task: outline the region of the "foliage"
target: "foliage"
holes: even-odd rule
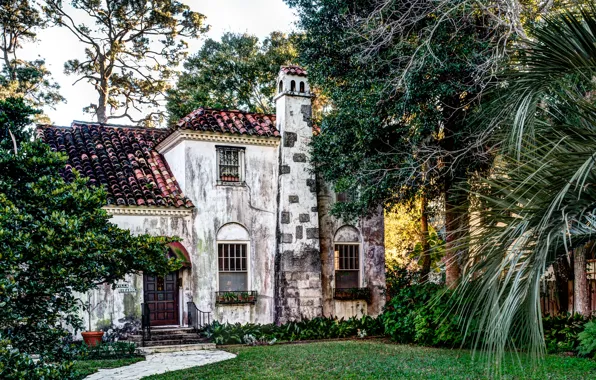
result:
[[[249,343],[256,339],[258,341],[290,341],[313,340],[352,337],[357,336],[359,331],[365,330],[368,336],[382,334],[382,326],[377,319],[367,316],[360,318],[351,318],[347,320],[332,318],[320,317],[287,323],[279,326],[272,324],[223,324],[215,322],[207,327],[204,332],[205,336],[217,344],[236,344]],[[252,337],[246,342],[243,337]]]
[[[448,315],[457,304],[453,294],[445,290],[441,285],[429,282],[421,282],[421,273],[408,271],[406,268],[394,267],[387,271],[387,291],[390,298],[386,304],[383,314],[378,318],[382,320],[385,335],[398,343],[414,343],[433,346],[446,346],[450,347],[461,346],[464,342],[464,335],[461,330],[461,318]]]
[[[361,341],[352,340],[337,342],[319,342],[307,344],[292,344],[254,347],[229,347],[225,350],[237,354],[236,358],[208,365],[151,376],[146,379],[153,380],[176,380],[237,378],[248,379],[368,379],[484,379],[488,377],[482,362],[469,351],[461,350],[428,348],[410,345],[391,344],[384,341],[367,340]],[[501,379],[558,379],[577,380],[589,378],[596,369],[596,362],[587,359],[547,355],[542,366],[535,369],[531,367],[531,360],[525,354],[505,358]]]
[[[414,199],[422,189],[430,198],[451,188],[453,182],[486,165],[486,157],[473,149],[464,149],[474,132],[465,121],[473,106],[480,83],[472,79],[489,43],[483,29],[476,27],[484,21],[474,18],[473,8],[457,11],[467,15],[459,25],[447,23],[439,25],[429,46],[435,59],[418,59],[417,54],[425,54],[426,50],[416,36],[417,31],[434,22],[435,14],[412,15],[412,29],[389,40],[368,57],[366,64],[359,60],[367,34],[359,30],[352,21],[365,23],[375,10],[374,2],[366,1],[345,2],[334,0],[317,1],[287,0],[289,4],[297,9],[300,19],[299,24],[307,33],[299,45],[302,61],[308,64],[310,79],[329,96],[334,107],[322,124],[322,132],[314,141],[312,152],[320,172],[325,179],[334,183],[337,191],[352,191],[358,194],[354,201],[335,205],[334,212],[353,217],[374,209],[379,203],[389,208],[405,199]],[[383,15],[388,23],[401,16],[410,4],[394,2]],[[416,69],[406,70],[411,61],[416,61]],[[457,150],[462,156],[456,161],[453,156]]]
[[[294,44],[295,37],[289,37],[280,32],[273,32],[260,43],[256,36],[245,34],[225,33],[219,41],[207,39],[201,49],[184,63],[185,70],[179,77],[176,88],[168,91],[168,110],[171,125],[194,110],[200,108],[236,109],[250,112],[275,113],[273,99],[276,89],[276,80],[280,66],[293,63],[297,56]]]
[[[5,99],[11,97],[24,97],[30,105],[40,108],[46,105],[52,106],[65,100],[59,93],[59,86],[52,81],[50,72],[45,66],[45,62],[42,58],[31,61],[19,59],[17,52],[21,49],[24,42],[36,41],[38,29],[45,27],[46,23],[39,10],[31,0],[0,1],[0,23],[1,27],[0,50],[3,66],[0,75],[0,99]]]
[[[53,364],[42,361],[35,362],[31,356],[22,352],[11,346],[10,341],[4,339],[0,339],[0,378],[8,380],[35,379],[62,380],[75,379],[72,369],[72,363],[67,363]]]
[[[115,368],[130,365],[145,360],[145,357],[130,357],[132,358],[120,359],[89,360],[75,361],[73,365],[73,370],[75,373],[77,379],[83,379],[88,376],[96,372],[100,369],[111,368]]]
[[[84,344],[79,345],[77,355],[74,359],[78,360],[88,360],[111,359],[120,359],[138,356],[136,353],[137,346],[134,342],[118,341],[120,342],[102,343],[95,346],[88,346]]]
[[[45,13],[52,22],[69,30],[85,47],[85,60],[73,59],[65,63],[65,74],[77,77],[77,82],[83,80],[91,84],[97,92],[98,101],[84,109],[97,116],[99,123],[114,119],[127,118],[135,123],[133,112],[139,113],[146,112],[148,108],[159,108],[175,69],[186,55],[187,44],[183,38],[195,38],[207,30],[203,25],[204,15],[191,11],[188,6],[177,0],[125,1],[111,1],[69,0],[70,8],[65,7],[62,0],[46,0],[44,8]],[[140,119],[148,124],[161,122],[164,115],[161,111],[152,111]],[[88,23],[80,23],[79,15],[87,16]]]
[[[67,335],[66,326],[81,328],[75,291],[82,293],[94,288],[101,283],[113,283],[129,273],[149,272],[166,273],[179,267],[179,261],[166,259],[165,245],[174,239],[147,235],[133,236],[130,231],[120,229],[109,221],[110,217],[102,208],[106,203],[106,191],[102,188],[89,187],[87,180],[77,174],[72,182],[66,183],[59,174],[66,164],[66,157],[53,151],[39,140],[32,142],[21,141],[18,153],[6,148],[6,137],[2,136],[0,147],[0,331],[11,340],[13,346],[24,352],[44,355],[55,355],[63,337]],[[11,116],[6,125],[0,125],[0,129],[25,125],[30,112],[25,109],[11,109],[12,105],[21,103],[0,102],[0,108]]]
[[[421,228],[421,201],[418,199],[411,202],[403,202],[386,211],[384,220],[385,226],[385,259],[387,268],[398,267],[405,267],[412,271],[417,271],[422,267],[422,263],[425,253],[431,254],[431,266],[433,270],[437,271],[440,260],[444,253],[444,240],[439,234],[437,230],[438,226],[435,222],[435,226],[429,224],[428,236],[425,237]],[[423,241],[424,239],[428,240],[430,250],[425,252]],[[438,214],[437,210],[431,214]]]
[[[544,336],[547,352],[551,353],[568,352],[577,351],[579,344],[578,336],[583,329],[587,321],[584,317],[579,314],[560,314],[562,315],[546,316],[543,319]]]
[[[461,307],[483,316],[480,322],[486,350],[495,355],[492,361],[499,363],[507,348],[527,347],[535,356],[543,354],[545,349],[541,323],[540,284],[546,268],[560,257],[566,257],[571,250],[594,238],[596,195],[594,188],[594,139],[596,135],[596,109],[593,98],[594,86],[592,79],[596,71],[596,8],[590,7],[579,13],[566,12],[546,18],[532,30],[534,40],[528,42],[528,48],[516,51],[516,58],[502,78],[483,111],[484,120],[499,132],[494,136],[501,153],[490,176],[482,181],[480,186],[488,191],[477,194],[482,203],[476,218],[471,224],[476,227],[469,245],[474,264],[468,269],[462,289],[468,302]]]
[[[578,350],[578,353],[583,356],[591,356],[596,358],[596,322],[590,321],[584,325],[584,330],[579,333],[578,337],[580,342]]]

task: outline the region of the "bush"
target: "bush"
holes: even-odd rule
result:
[[[427,282],[421,283],[419,273],[397,267],[393,267],[387,273],[388,294],[390,298],[386,305],[383,313],[380,317],[384,327],[384,333],[392,340],[401,343],[415,343],[436,346],[450,346],[461,345],[463,338],[460,326],[460,318],[450,313],[452,308],[456,306],[456,300],[441,285]],[[439,296],[443,297],[440,302],[436,302]]]
[[[84,344],[80,346],[77,358],[79,360],[115,359],[120,359],[133,357],[137,356],[136,351],[136,344],[132,342],[113,342],[111,343],[102,343],[95,346],[88,346]]]
[[[0,378],[10,380],[32,379],[61,380],[75,379],[76,377],[72,368],[72,363],[65,363],[55,364],[47,363],[41,360],[36,362],[27,354],[21,352],[11,346],[10,341],[6,340],[0,340]]]
[[[291,322],[278,326],[274,324],[222,324],[215,322],[205,329],[204,335],[217,344],[252,344],[256,341],[263,342],[288,341],[313,340],[378,335],[383,334],[383,328],[380,320],[366,315],[361,318],[351,318],[347,320],[341,319],[321,317],[302,321]]]
[[[543,325],[546,348],[548,353],[571,352],[571,351],[576,352],[580,344],[578,336],[584,329],[587,319],[579,314],[562,314],[564,315],[549,316],[543,317]]]
[[[584,330],[578,334],[578,339],[580,343],[578,349],[578,353],[583,356],[592,356],[596,359],[596,324],[593,320],[584,325]]]

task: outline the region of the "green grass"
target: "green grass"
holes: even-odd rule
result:
[[[259,379],[263,378],[286,379],[376,379],[383,378],[406,379],[487,379],[484,364],[472,361],[471,351],[440,349],[394,344],[379,341],[342,341],[319,343],[230,348],[229,351],[238,355],[235,359],[149,377],[144,379],[163,380],[186,379]],[[530,363],[516,364],[509,360],[504,367],[503,378],[516,379],[596,379],[596,362],[585,359],[570,357],[549,356],[545,359],[543,367],[532,373]]]
[[[81,379],[87,376],[96,372],[100,369],[115,368],[133,364],[137,362],[145,360],[145,357],[132,357],[134,358],[118,359],[94,360],[83,360],[74,362],[73,368],[77,373],[78,377]]]

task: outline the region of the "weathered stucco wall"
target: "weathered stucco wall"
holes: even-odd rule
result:
[[[336,195],[328,184],[318,179],[318,198],[322,271],[323,311],[326,316],[348,317],[353,315],[352,306],[345,304],[346,301],[339,301],[334,299],[335,278],[334,255],[335,240],[351,241],[351,236],[336,236],[336,232],[343,226],[353,226],[358,230],[361,247],[360,287],[367,287],[371,290],[372,298],[371,303],[367,305],[366,312],[370,315],[375,316],[381,313],[385,302],[384,294],[385,282],[384,222],[383,213],[381,209],[374,215],[366,219],[354,221],[346,221],[336,218],[330,214],[330,209],[336,201]]]
[[[140,327],[141,305],[143,301],[143,275],[127,275],[125,279],[117,284],[115,290],[109,285],[102,285],[87,294],[80,295],[81,300],[86,303],[89,298],[93,309],[91,315],[91,329],[105,329],[112,327],[131,329]],[[121,228],[130,230],[134,234],[148,234],[156,236],[177,236],[182,238],[182,243],[188,251],[192,259],[194,255],[192,241],[193,237],[191,225],[191,217],[172,216],[136,215],[114,215],[110,220]],[[186,302],[192,298],[192,293],[190,281],[190,270],[182,269],[180,273],[183,280],[183,288],[179,290],[180,310],[180,321],[183,325],[186,320]],[[88,329],[88,312],[81,312],[85,322],[85,329]]]
[[[213,311],[215,320],[223,321],[271,323],[273,319],[273,260],[275,252],[276,202],[277,186],[277,146],[225,143],[217,143],[206,141],[188,140],[177,145],[164,154],[177,178],[184,174],[183,191],[196,207],[193,223],[192,233],[195,244],[193,248],[192,289],[192,297],[198,308],[204,311]],[[258,292],[258,298],[255,305],[234,306],[215,304],[215,293],[218,289],[217,231],[227,223],[237,223],[245,227],[250,236],[249,269],[249,288]],[[245,148],[244,158],[245,166],[245,186],[217,185],[217,154],[216,145],[237,146]]]

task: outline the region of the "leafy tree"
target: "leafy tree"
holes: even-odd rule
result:
[[[540,285],[547,268],[561,259],[566,260],[573,250],[575,255],[585,255],[586,243],[592,241],[595,232],[596,186],[595,146],[596,130],[596,106],[593,95],[596,90],[593,79],[596,73],[596,9],[593,5],[578,12],[567,12],[547,17],[532,30],[533,39],[525,49],[519,49],[483,114],[487,124],[492,124],[501,132],[493,136],[500,146],[500,156],[491,175],[482,181],[483,187],[491,190],[480,198],[483,205],[473,223],[477,228],[469,245],[474,263],[462,284],[470,302],[463,308],[480,312],[483,337],[497,364],[501,362],[506,347],[526,347],[536,354],[545,352],[540,304]],[[588,288],[583,275],[584,289],[575,296],[580,297]]]
[[[29,61],[19,59],[17,53],[24,42],[36,41],[37,31],[47,25],[38,8],[30,0],[16,0],[0,2],[0,17],[1,33],[0,50],[2,54],[2,71],[0,75],[0,99],[5,99],[9,97],[25,97],[29,103],[38,108],[47,105],[52,106],[65,100],[59,93],[59,85],[51,81],[51,75],[45,66],[44,59]]]
[[[385,211],[385,246],[386,266],[389,268],[393,267],[406,268],[410,270],[419,271],[423,277],[428,275],[432,268],[436,268],[444,252],[443,240],[436,230],[438,226],[435,220],[435,225],[420,223],[424,212],[429,213],[421,198],[410,202],[403,202],[394,206],[391,210]]]
[[[220,42],[209,38],[198,53],[191,57],[184,63],[185,71],[180,75],[176,88],[169,91],[168,108],[171,124],[199,107],[238,109],[251,112],[274,113],[273,99],[276,89],[276,79],[280,66],[293,63],[298,56],[294,46],[295,37],[288,37],[280,32],[272,32],[261,44],[256,36],[245,34],[225,33]]]
[[[46,0],[44,9],[49,18],[57,25],[67,28],[85,47],[85,60],[72,59],[65,63],[65,73],[78,77],[77,82],[84,80],[93,85],[98,95],[98,101],[85,108],[86,111],[96,115],[98,121],[103,123],[114,119],[127,118],[133,122],[143,122],[147,124],[161,122],[163,118],[163,111],[154,110],[159,107],[177,66],[186,55],[187,44],[183,38],[195,38],[207,29],[203,24],[205,16],[190,10],[188,6],[176,0],[150,0],[146,1],[128,0],[70,0],[71,11],[64,7],[63,0]],[[87,24],[75,21],[75,11],[87,15],[91,22]],[[139,120],[134,119],[133,112],[142,113],[148,108],[154,109]]]
[[[0,149],[0,334],[11,340],[13,346],[27,353],[56,354],[58,340],[67,333],[60,323],[80,327],[80,322],[77,312],[80,305],[73,292],[85,292],[103,283],[114,283],[128,273],[148,272],[165,273],[177,267],[179,263],[166,258],[165,245],[172,239],[145,235],[133,236],[129,231],[120,229],[109,221],[111,217],[102,208],[106,203],[106,191],[102,188],[89,187],[87,179],[77,176],[71,183],[66,183],[59,174],[66,164],[66,158],[38,140],[33,142],[21,141],[18,153],[6,148],[6,136],[2,135]],[[15,136],[24,136],[17,130],[30,122],[30,118],[35,112],[19,100],[0,101],[0,130],[15,128]]]
[[[319,171],[325,179],[334,183],[337,191],[351,191],[358,194],[354,202],[337,205],[334,212],[349,216],[366,213],[381,204],[387,209],[402,202],[424,197],[429,200],[444,199],[446,226],[446,243],[447,283],[452,287],[460,275],[459,265],[466,257],[465,248],[458,242],[467,229],[468,198],[464,190],[472,174],[486,169],[493,158],[477,140],[484,126],[467,122],[478,102],[484,83],[478,80],[480,67],[493,58],[494,37],[486,19],[470,3],[446,2],[457,6],[450,15],[458,22],[438,22],[441,16],[432,12],[429,4],[411,10],[410,3],[383,1],[384,7],[379,7],[380,2],[363,0],[347,3],[335,0],[287,0],[289,4],[297,9],[300,19],[299,25],[307,32],[300,44],[301,59],[308,65],[311,80],[329,96],[334,109],[323,121],[321,134],[313,141],[313,154]],[[400,31],[383,39],[382,31],[402,23]],[[381,41],[374,48],[368,45],[377,35]]]

